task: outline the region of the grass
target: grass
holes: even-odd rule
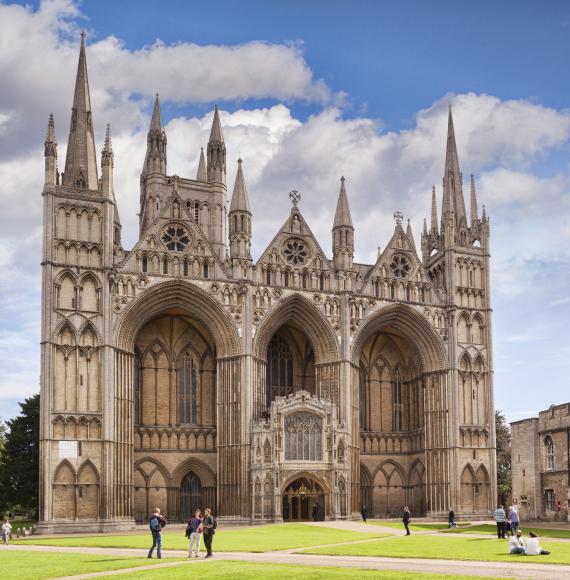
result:
[[[416,524],[412,522],[409,526],[412,531],[442,531],[448,529],[448,523],[420,523]],[[399,522],[393,522],[378,520],[368,520],[366,523],[378,526],[399,529],[404,530],[403,523]],[[470,522],[461,522],[457,524],[459,528],[454,528],[455,531],[461,527],[470,526]]]
[[[343,580],[349,577],[367,580],[483,580],[484,577],[417,573],[394,571],[381,571],[350,568],[326,567],[274,564],[263,564],[228,561],[223,562],[193,563],[189,567],[184,565],[168,568],[122,574],[118,577],[127,580],[137,579],[146,580],[186,580],[191,577],[203,577],[209,580],[229,579],[242,580],[252,578],[263,578],[263,580],[297,580],[301,578],[305,580]],[[115,580],[117,576],[103,576],[98,580]],[[493,580],[485,576],[484,580]]]
[[[279,524],[226,530],[218,528],[214,540],[214,551],[223,552],[231,551],[250,552],[263,552],[361,540],[385,537],[389,534],[374,532],[355,532],[314,526],[303,524]],[[44,538],[37,536],[27,539],[16,540],[17,543],[56,546],[116,548],[150,548],[150,534],[145,535],[97,536],[75,536],[52,538]],[[163,549],[188,549],[188,542],[182,529],[170,532],[167,527],[163,533]]]
[[[302,553],[323,554],[341,556],[377,556],[403,558],[417,558],[486,561],[514,562],[550,564],[570,564],[570,543],[561,542],[551,543],[541,543],[542,547],[553,552],[548,556],[512,556],[507,554],[508,541],[504,540],[481,538],[430,536],[413,536],[407,537],[388,538],[384,540],[357,544],[308,549]]]
[[[40,551],[4,551],[0,549],[0,569],[2,578],[24,580],[41,580],[52,578],[96,572],[101,572],[147,565],[152,561],[145,558],[123,557],[119,556],[46,552]]]
[[[528,531],[533,530],[540,538],[547,538],[570,539],[570,528],[566,529],[538,528],[531,525],[521,527],[523,533],[523,537],[527,535]],[[493,535],[497,535],[497,529],[495,524],[482,524],[480,525],[472,526],[466,529],[460,529],[446,530],[446,531],[458,533],[474,533],[481,534],[488,533]]]

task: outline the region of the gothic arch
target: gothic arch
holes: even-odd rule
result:
[[[338,359],[338,347],[334,331],[328,320],[318,309],[315,305],[299,294],[294,294],[285,298],[270,310],[255,335],[253,346],[253,351],[258,358],[265,360],[269,343],[276,331],[285,324],[292,322],[297,324],[307,334],[314,349],[316,363],[330,362]]]
[[[99,473],[96,467],[91,460],[87,459],[83,463],[80,467],[77,472],[77,482],[80,484],[100,484],[100,478]],[[91,476],[95,480],[93,481],[89,480]]]
[[[405,473],[404,469],[399,464],[392,460],[385,460],[378,466],[374,473],[373,481],[375,481],[377,476],[379,472],[382,472],[389,486],[395,472],[397,472],[401,480],[403,486],[407,485],[408,480]],[[385,468],[390,465],[393,469],[389,471]]]
[[[203,487],[214,487],[216,484],[216,477],[214,473],[210,468],[210,467],[200,460],[194,458],[190,458],[177,466],[172,475],[171,482],[173,487],[180,487],[183,479],[186,474],[191,471],[195,473],[200,479]]]
[[[138,297],[126,308],[116,327],[116,342],[117,346],[129,352],[133,352],[136,338],[139,330],[149,321],[170,308],[175,308],[184,310],[204,324],[212,334],[220,357],[226,357],[238,355],[241,349],[236,327],[234,323],[219,304],[205,291],[184,280],[171,280],[153,286]]]
[[[325,479],[316,473],[303,470],[300,470],[291,475],[282,483],[281,488],[281,494],[283,494],[289,485],[299,478],[305,478],[310,479],[319,484],[325,494],[330,493],[330,487]]]
[[[96,344],[95,346],[102,344],[102,338],[100,333],[96,327],[91,320],[86,320],[81,326],[78,331],[79,342],[87,332],[91,331],[94,335]]]
[[[444,344],[441,338],[425,318],[411,307],[403,304],[392,304],[375,313],[359,327],[354,337],[351,349],[351,361],[358,368],[361,351],[368,338],[375,332],[379,331],[388,326],[399,330],[412,343],[418,347],[423,372],[444,369],[446,356]]]
[[[162,475],[166,483],[169,484],[171,480],[171,476],[169,472],[165,466],[154,458],[149,456],[146,456],[136,461],[134,465],[134,471],[138,470],[145,479],[146,480],[150,480],[155,471],[158,470]],[[147,462],[152,464],[155,466],[153,470],[147,473],[142,469],[142,465]]]

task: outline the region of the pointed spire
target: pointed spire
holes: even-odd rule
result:
[[[477,224],[478,220],[478,212],[476,192],[475,182],[473,174],[471,174],[471,219],[472,225]]]
[[[242,161],[241,157],[238,161],[238,166],[230,208],[230,213],[237,211],[244,211],[251,214],[250,206],[244,177],[242,167]]]
[[[416,248],[410,221],[409,217],[407,221],[406,235],[409,241],[415,250],[415,248]]]
[[[198,168],[197,175],[197,181],[207,182],[207,174],[205,158],[203,148],[201,148],[201,150]]]
[[[436,189],[434,184],[432,187],[432,195],[431,218],[431,234],[437,236],[438,234],[437,212]]]
[[[105,137],[104,146],[102,150],[102,155],[101,162],[102,166],[112,163],[113,159],[112,143],[111,136],[110,124],[108,122],[106,128],[106,133]]]
[[[483,222],[487,221],[487,218],[485,205],[483,205],[482,216],[482,220]]]
[[[150,127],[150,131],[163,131],[163,126],[160,105],[159,99],[159,95],[160,94],[156,93],[155,101],[152,115]]]
[[[423,223],[423,235],[422,237],[428,236],[427,222],[426,218],[424,218]]]
[[[353,227],[345,185],[345,177],[342,175],[340,189],[333,226],[333,228],[344,226]]]
[[[207,149],[207,173],[208,181],[213,182],[219,182],[225,184],[226,174],[226,151],[218,109],[216,104],[215,108],[211,131]]]
[[[70,129],[64,175],[64,185],[95,190],[98,188],[97,166],[89,88],[85,47],[85,34],[82,33],[75,88]]]
[[[46,136],[45,143],[45,157],[57,157],[57,144],[55,132],[55,126],[53,114],[50,114]]]
[[[451,104],[449,105],[446,156],[443,184],[443,197],[442,220],[454,216],[456,226],[460,225],[462,220],[466,222],[466,214],[462,186],[462,176],[459,165],[453,119]]]
[[[113,184],[113,171],[114,161],[112,148],[110,124],[107,124],[104,146],[102,150],[101,159],[101,169],[102,173],[101,182],[101,191],[109,197],[114,199]]]

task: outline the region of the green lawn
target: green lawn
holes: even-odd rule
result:
[[[41,580],[51,578],[95,572],[102,572],[125,568],[148,565],[151,561],[146,558],[125,557],[106,555],[59,553],[32,551],[27,552],[21,551],[3,551],[0,546],[0,574],[2,578],[24,580]]]
[[[390,580],[494,580],[489,577],[484,577],[397,572],[380,571],[350,568],[326,567],[248,563],[235,561],[219,562],[196,563],[158,570],[151,570],[125,574],[118,576],[102,576],[99,580],[115,580],[119,578],[127,580],[179,580],[191,578],[208,578],[208,580],[261,578],[265,580],[297,580],[301,578],[305,580],[343,580],[348,577],[361,579]]]
[[[218,529],[214,538],[214,551],[222,552],[226,551],[261,552],[361,540],[386,537],[388,534],[376,532],[354,532],[301,524],[279,524],[245,528]],[[27,539],[18,540],[17,543],[24,543],[55,546],[129,548],[147,548],[151,545],[150,534],[142,535],[134,535],[108,536],[104,535],[90,536],[73,536],[57,538],[44,538],[37,536]],[[169,532],[167,527],[163,533],[163,549],[187,549],[188,541],[184,536],[183,530]]]
[[[482,538],[430,536],[413,536],[407,537],[388,538],[384,540],[350,545],[335,546],[324,548],[313,548],[302,552],[318,554],[361,556],[379,556],[405,558],[413,557],[418,558],[436,558],[462,560],[496,561],[550,564],[570,564],[570,543],[562,542],[541,542],[542,547],[553,552],[548,556],[512,556],[507,554],[508,540],[503,540]]]
[[[413,520],[409,527],[413,531],[437,531],[448,530],[448,523],[414,523]],[[404,530],[403,523],[401,522],[391,522],[379,520],[367,520],[367,524]],[[459,527],[471,526],[470,522],[458,522]],[[456,530],[460,528],[455,528]]]
[[[535,527],[532,525],[526,525],[521,527],[524,537],[531,530],[535,532],[539,537],[548,538],[570,539],[570,527],[567,529],[554,529]],[[445,531],[460,533],[475,533],[480,534],[487,533],[495,535],[497,534],[497,529],[495,524],[482,524],[463,529],[459,529],[447,530]]]

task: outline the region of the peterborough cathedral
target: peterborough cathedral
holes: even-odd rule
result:
[[[81,44],[64,169],[59,172],[54,119],[50,116],[45,144],[45,179],[43,202],[41,397],[40,532],[127,530],[158,506],[170,521],[186,520],[194,508],[210,506],[221,521],[249,523],[309,520],[315,508],[326,519],[355,518],[364,505],[371,517],[398,516],[407,504],[414,516],[443,516],[451,506],[461,515],[487,515],[494,505],[496,473],[489,263],[489,222],[484,211],[479,218],[474,181],[471,177],[469,218],[466,211],[451,109],[448,124],[440,218],[433,188],[430,224],[424,222],[419,256],[409,223],[396,211],[394,232],[373,265],[353,262],[356,231],[351,218],[347,183],[342,176],[338,192],[331,191],[332,258],[325,255],[302,214],[298,192],[291,191],[292,209],[263,253],[254,262],[250,248],[256,225],[246,186],[245,165],[239,158],[233,190],[226,186],[227,158],[220,113],[215,109],[209,140],[193,178],[167,173],[167,139],[156,97],[140,177],[140,225],[138,241],[130,250],[121,244],[121,224],[113,186],[114,156],[108,127],[98,168],[84,39]]]

